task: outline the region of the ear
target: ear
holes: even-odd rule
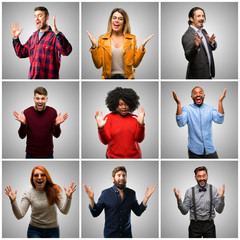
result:
[[[48,97],[46,97],[46,103],[48,101]]]
[[[191,95],[192,100],[194,100],[192,96]]]
[[[112,176],[112,181],[114,181],[114,178]]]
[[[191,16],[190,19],[192,23],[194,20]]]
[[[197,181],[196,174],[195,176],[195,180]]]

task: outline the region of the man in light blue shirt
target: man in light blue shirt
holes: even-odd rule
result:
[[[190,219],[189,234],[189,238],[202,238],[200,237],[209,238],[216,238],[216,232],[213,218],[214,219],[216,215],[215,210],[220,214],[223,210],[225,205],[224,200],[225,185],[223,183],[223,188],[218,189],[210,184],[207,184],[208,176],[207,168],[205,166],[201,166],[194,170],[196,180],[198,184],[193,187],[188,189],[182,202],[181,198],[180,191],[175,188],[174,189],[175,196],[177,200],[178,207],[182,214],[186,215],[190,209]]]
[[[191,93],[191,97],[194,103],[186,106],[182,108],[181,103],[176,94],[173,90],[173,97],[177,104],[177,109],[176,118],[178,126],[182,127],[188,124],[188,152],[189,158],[218,158],[218,156],[213,142],[212,135],[212,121],[218,124],[222,124],[224,120],[224,111],[222,102],[226,95],[226,89],[224,89],[223,93],[218,102],[218,110],[211,106],[203,103],[205,96],[203,89],[198,86],[193,88]]]

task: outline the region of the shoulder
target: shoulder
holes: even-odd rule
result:
[[[58,112],[52,107],[48,106],[46,107],[46,111],[47,111],[51,113],[55,113],[54,114]]]
[[[23,111],[25,115],[26,114],[36,111],[35,110],[33,106],[32,106],[28,108]]]
[[[111,33],[110,35],[110,33],[105,33],[107,34],[103,34],[99,36],[99,39],[105,40],[109,38],[110,38]]]
[[[126,193],[128,194],[135,195],[136,194],[134,190],[126,187],[125,190]]]
[[[23,198],[27,198],[30,199],[31,197],[32,196],[33,196],[35,191],[34,188],[30,188],[26,190],[23,195],[25,197]]]
[[[113,191],[112,187],[110,187],[101,191],[103,192],[100,194],[104,195],[108,195],[111,191]]]
[[[187,30],[185,32],[182,37],[182,39],[185,39],[195,34],[195,33],[194,29],[189,26]]]
[[[127,32],[124,36],[125,38],[132,39],[136,39],[136,36],[132,34],[128,33]]]

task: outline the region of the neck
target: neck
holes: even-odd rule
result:
[[[40,28],[40,32],[44,32],[48,30],[49,28],[49,26],[47,24],[46,27],[41,29]]]
[[[119,37],[123,36],[123,33],[121,32],[112,31],[111,36],[112,37]]]

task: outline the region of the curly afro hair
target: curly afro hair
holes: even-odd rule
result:
[[[108,108],[111,112],[116,112],[119,104],[119,99],[123,100],[129,107],[129,112],[132,112],[136,110],[140,103],[139,102],[139,97],[134,90],[130,88],[126,88],[116,87],[116,88],[108,92],[107,95],[105,102]]]

